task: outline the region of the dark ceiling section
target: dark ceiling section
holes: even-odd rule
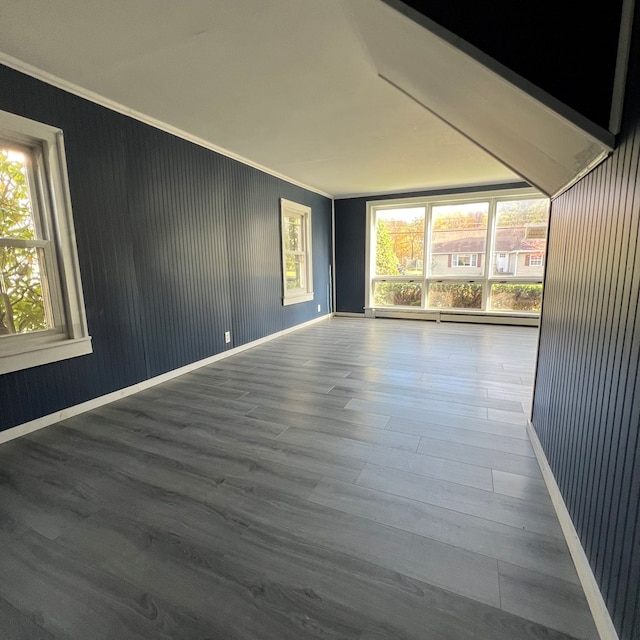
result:
[[[608,129],[622,7],[622,0],[610,0],[606,3],[589,4],[559,0],[553,3],[542,1],[518,3],[511,0],[497,0],[481,3],[476,0],[456,0],[450,3],[439,0],[383,0],[389,5],[412,17],[416,17],[413,9],[445,28],[602,127]]]

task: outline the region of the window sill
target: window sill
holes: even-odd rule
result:
[[[75,339],[59,339],[46,342],[39,342],[24,346],[20,351],[4,353],[0,352],[0,375],[29,368],[93,353],[91,337]]]
[[[309,301],[313,300],[314,296],[313,292],[284,298],[283,297],[282,302],[283,306],[287,306],[290,305]]]

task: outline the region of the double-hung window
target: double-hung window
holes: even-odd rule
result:
[[[88,333],[83,303],[67,179],[62,133],[59,129],[0,111],[0,374],[90,353],[91,343]]]
[[[311,238],[311,208],[285,199],[281,199],[281,236],[282,258],[283,288],[283,306],[313,300],[313,292]]]

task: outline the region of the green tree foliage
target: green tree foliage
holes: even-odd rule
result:
[[[473,283],[435,283],[430,286],[429,301],[429,307],[433,308],[454,309],[482,309],[482,285]]]
[[[376,226],[376,273],[382,275],[399,275],[398,263],[398,259],[393,250],[392,240],[387,227],[384,221],[378,220]]]
[[[0,335],[4,335],[46,329],[47,325],[38,255],[38,249],[15,246],[0,247]],[[35,238],[35,231],[24,164],[19,160],[11,158],[7,150],[0,148],[0,238],[8,239],[7,245],[12,240],[30,240]]]
[[[434,218],[433,228],[435,231],[450,230],[473,229],[487,229],[488,217],[487,211],[482,210],[473,212],[467,211],[460,211],[448,213],[445,215],[440,215]]]
[[[405,273],[417,274],[422,272],[422,264],[424,253],[424,217],[422,216],[409,221],[405,220],[389,220],[385,222],[392,241],[392,245],[394,253],[398,259],[399,264],[405,269]]]
[[[404,282],[376,282],[374,299],[376,305],[385,306],[421,306],[421,299],[422,287],[416,283]]]
[[[500,227],[520,227],[532,224],[546,224],[548,219],[548,201],[545,199],[533,199],[531,200],[517,200],[506,202],[499,202],[497,212],[497,225]]]
[[[518,284],[501,283],[492,285],[491,298],[491,309],[537,312],[541,312],[542,294],[542,284]]]

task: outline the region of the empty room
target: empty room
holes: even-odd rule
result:
[[[640,81],[640,16],[632,0],[618,0],[598,9],[568,3],[493,3],[375,0],[73,1],[47,3],[25,0],[0,5],[0,636],[3,640],[172,639],[197,640],[637,640],[640,636],[640,260]]]

